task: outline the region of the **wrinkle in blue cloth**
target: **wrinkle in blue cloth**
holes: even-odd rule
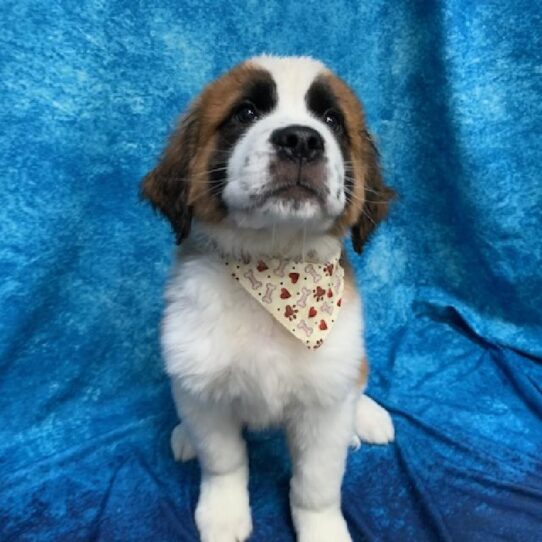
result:
[[[542,78],[542,11],[539,3],[526,0],[469,2],[465,0],[372,2],[200,1],[81,2],[6,0],[0,18],[0,124],[0,541],[197,541],[194,517],[200,473],[197,463],[175,464],[168,446],[176,418],[158,348],[158,325],[173,240],[168,226],[137,200],[139,179],[153,166],[177,117],[204,84],[244,58],[261,53],[306,54],[321,58],[347,80],[361,97],[382,157],[384,176],[400,195],[389,216],[360,259],[351,254],[364,298],[368,352],[372,369],[368,392],[391,411],[398,440],[387,448],[365,445],[350,454],[343,486],[343,509],[354,541],[538,541],[542,539],[542,208]],[[287,500],[290,464],[281,432],[247,433],[251,470],[250,489],[255,542],[294,541]]]

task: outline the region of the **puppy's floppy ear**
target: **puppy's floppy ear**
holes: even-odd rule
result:
[[[362,252],[364,246],[367,240],[379,222],[383,220],[387,214],[390,201],[396,196],[395,192],[384,184],[380,170],[379,159],[379,154],[373,139],[369,133],[364,130],[361,136],[364,138],[363,155],[362,159],[365,165],[366,169],[364,181],[365,192],[364,197],[364,203],[357,221],[351,229],[351,235],[353,247],[358,254]]]
[[[168,146],[162,155],[159,163],[143,180],[141,186],[141,197],[150,201],[153,207],[169,219],[176,237],[177,244],[187,237],[190,231],[192,215],[192,210],[188,203],[189,180],[191,171],[191,160],[196,154],[199,125],[198,121],[199,117],[197,107],[193,106],[183,118],[179,126],[170,139]]]

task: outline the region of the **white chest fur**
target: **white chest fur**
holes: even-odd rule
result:
[[[176,262],[166,295],[166,308],[163,321],[162,346],[168,374],[173,378],[176,386],[201,400],[233,405],[240,420],[252,426],[260,427],[280,422],[286,409],[297,404],[308,405],[326,405],[342,400],[356,385],[363,353],[361,304],[357,296],[345,296],[336,324],[324,343],[318,350],[309,350],[297,339],[290,334],[233,280],[215,255],[194,254]]]

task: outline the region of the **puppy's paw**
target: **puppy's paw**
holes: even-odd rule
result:
[[[349,445],[349,447],[354,450],[352,451],[357,451],[360,449],[361,445],[361,440],[357,434],[354,434],[351,439]]]
[[[183,424],[179,424],[172,430],[170,441],[173,454],[176,461],[181,461],[183,462],[188,461],[196,457],[196,453],[191,441]]]
[[[233,474],[210,476],[202,482],[200,496],[195,515],[196,521],[202,542],[245,542],[252,532],[252,524],[248,492],[246,485],[246,475]]]
[[[338,508],[331,508],[320,511],[307,510],[292,506],[292,517],[297,534],[297,542],[351,542],[352,540],[349,534],[346,523],[342,514]]]
[[[355,422],[355,431],[360,440],[368,443],[379,444],[386,444],[393,441],[395,437],[395,432],[393,422],[389,413],[372,399],[365,395],[361,395],[356,405]]]

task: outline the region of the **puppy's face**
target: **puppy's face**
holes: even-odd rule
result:
[[[252,227],[266,227],[283,223],[326,230],[343,211],[346,203],[345,182],[345,163],[348,159],[344,113],[320,64],[305,60],[301,62],[265,58],[259,60],[254,82],[246,87],[241,99],[219,131],[229,134],[223,140],[229,142],[231,153],[226,164],[226,177],[222,197],[233,220],[240,225]]]
[[[169,218],[180,242],[188,233],[192,216],[202,221],[223,222],[240,228],[263,229],[281,226],[342,235],[347,228],[352,228],[354,247],[360,251],[364,241],[377,222],[384,216],[392,191],[383,185],[378,169],[376,150],[365,127],[361,106],[350,89],[319,62],[306,58],[259,57],[241,64],[208,86],[193,104],[174,135],[159,165],[143,181],[143,195]]]

